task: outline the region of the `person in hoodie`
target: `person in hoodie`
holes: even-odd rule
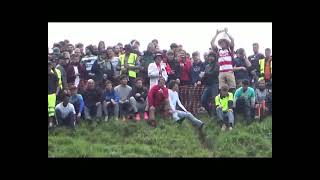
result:
[[[108,80],[106,82],[106,86],[105,91],[103,95],[104,100],[103,101],[103,109],[105,116],[105,121],[108,121],[109,117],[109,113],[114,114],[115,119],[118,120],[119,112],[119,104],[118,106],[119,100],[119,96],[115,91],[112,86],[112,82]]]
[[[101,118],[102,114],[102,104],[101,106],[102,98],[102,93],[100,89],[95,87],[95,83],[93,79],[89,79],[88,82],[87,89],[84,91],[82,95],[83,95],[84,105],[85,105],[84,108],[85,119],[90,120],[91,120],[94,118]]]
[[[181,86],[190,85],[191,83],[191,67],[192,65],[190,59],[186,57],[186,52],[185,50],[181,50],[179,56],[179,61],[181,70],[180,79]]]
[[[155,47],[154,43],[149,43],[145,52],[144,50],[143,57],[142,55],[140,62],[141,60],[141,65],[139,75],[143,80],[146,86],[149,86],[148,69],[149,64],[153,63],[154,61],[154,55],[156,51],[155,52]]]
[[[140,113],[143,112],[144,112],[144,119],[145,121],[148,120],[148,113],[147,100],[148,90],[147,88],[143,86],[143,81],[141,78],[137,78],[134,86],[131,92],[129,100],[131,105],[133,108],[135,115],[135,119],[136,121],[140,121],[141,120]]]
[[[104,87],[105,80],[113,80],[114,70],[114,69],[110,60],[108,60],[107,56],[107,52],[106,50],[102,50],[100,55],[98,57],[97,61],[94,62],[91,72],[94,73],[94,79],[97,85],[104,89],[103,85]]]
[[[109,60],[112,64],[113,69],[114,71],[112,81],[115,86],[119,84],[120,70],[121,70],[120,61],[119,57],[115,56],[115,54],[113,49],[110,45],[108,48],[107,46],[107,50],[108,62]]]
[[[204,108],[205,108],[209,115],[211,117],[215,111],[213,110],[215,109],[210,103],[210,102],[214,102],[213,100],[218,93],[219,93],[218,84],[219,83],[218,79],[219,71],[219,67],[217,59],[218,59],[217,55],[214,53],[212,52],[208,54],[208,65],[205,67],[204,76],[202,79],[202,84],[204,84],[205,88],[203,93],[201,97],[201,103]]]
[[[171,73],[168,74],[168,82],[172,81],[170,80],[176,80],[179,84],[180,82],[180,76],[181,70],[179,62],[174,58],[174,52],[173,50],[169,50],[167,51],[168,63],[171,69]]]
[[[201,85],[201,78],[203,77],[204,73],[205,67],[203,62],[201,62],[200,57],[200,56],[199,52],[194,52],[193,54],[192,52],[192,57],[194,62],[193,62],[191,70],[191,74],[192,84],[194,84],[194,86]]]

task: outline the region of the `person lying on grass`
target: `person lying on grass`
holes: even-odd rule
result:
[[[172,115],[173,118],[176,122],[181,124],[182,122],[185,118],[189,120],[190,122],[201,130],[204,124],[203,122],[195,117],[189,112],[188,112],[179,99],[178,90],[179,89],[177,81],[173,80],[171,80],[168,85],[169,89],[168,91],[169,95],[169,99],[171,110],[169,111]],[[177,104],[184,111],[177,110],[176,107]]]

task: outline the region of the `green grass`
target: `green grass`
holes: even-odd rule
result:
[[[133,122],[124,123],[120,121],[116,121],[102,122],[98,124],[88,124],[84,122],[74,130],[63,128],[58,128],[48,132],[48,157],[272,157],[272,116],[266,118],[261,122],[257,122],[247,125],[243,122],[236,122],[235,128],[231,131],[222,132],[215,120],[211,120],[203,115],[198,117],[206,123],[203,129],[203,133],[201,133],[186,120],[180,125],[170,120],[160,120],[157,128],[153,128],[144,122],[135,123]]]

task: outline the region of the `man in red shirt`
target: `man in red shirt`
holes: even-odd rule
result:
[[[180,78],[181,86],[188,85],[192,84],[191,83],[191,69],[192,65],[190,59],[186,57],[186,52],[183,50],[181,50],[180,53],[179,61],[181,69],[181,73]]]
[[[148,94],[149,113],[149,117],[151,124],[151,125],[155,127],[157,124],[157,122],[155,120],[155,116],[156,110],[162,111],[165,117],[163,118],[167,118],[168,117],[169,107],[170,109],[169,101],[168,90],[165,86],[165,79],[162,77],[160,77],[157,85],[154,85],[150,90]]]

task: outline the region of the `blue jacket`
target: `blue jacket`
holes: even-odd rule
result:
[[[112,98],[113,100],[114,98],[115,102],[119,102],[119,98],[120,99],[118,94],[113,90],[115,89],[110,90],[112,91],[108,91],[106,90],[103,95],[105,101],[109,102],[109,100],[110,102]]]
[[[79,104],[79,112],[83,112],[84,107],[84,103],[82,95],[78,94],[77,94],[73,96],[72,95],[69,99],[69,102],[75,106],[75,108],[78,107]]]

